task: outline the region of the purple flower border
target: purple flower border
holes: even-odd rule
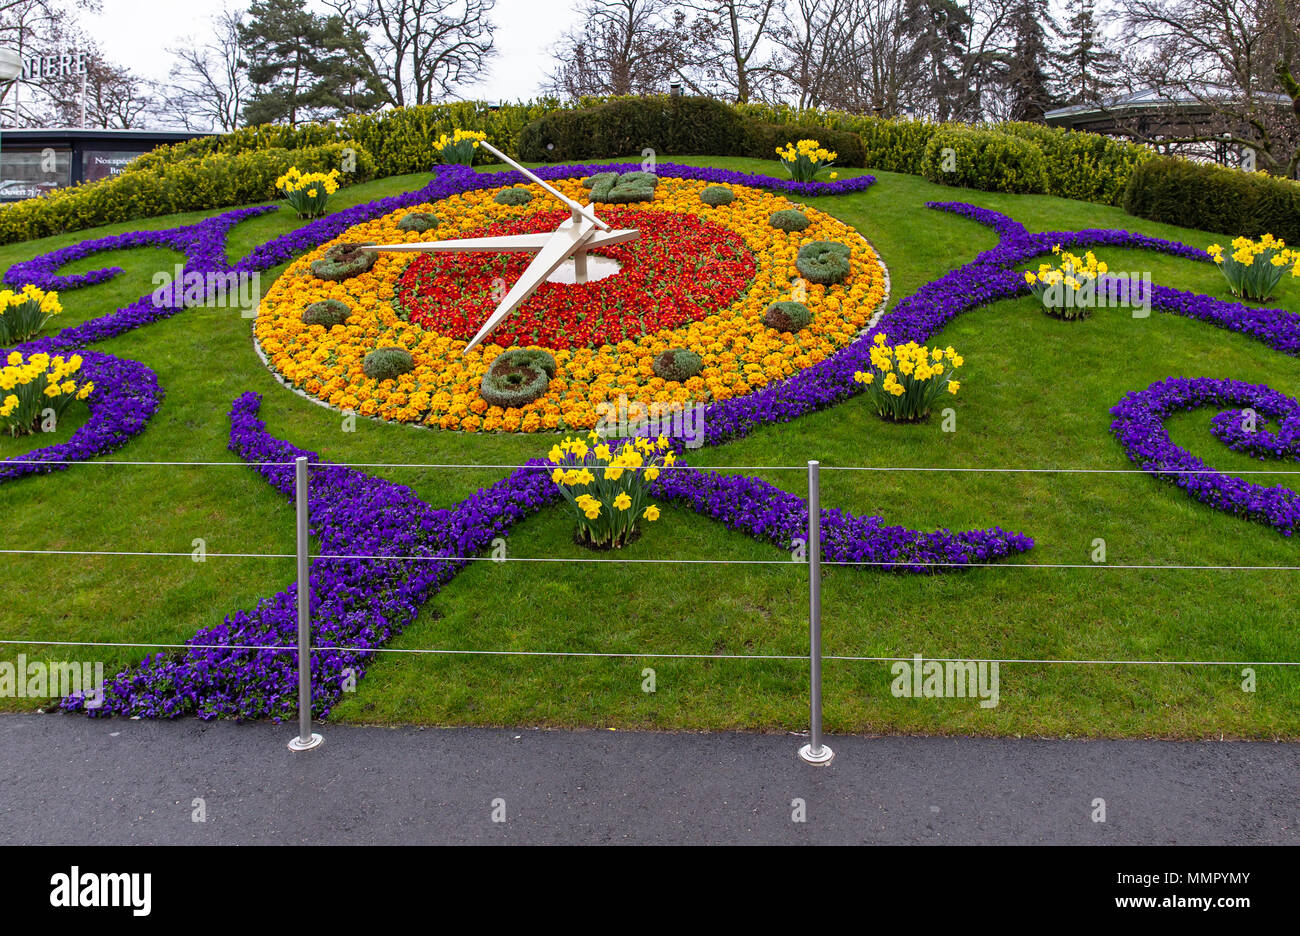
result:
[[[90,414],[88,421],[74,431],[68,441],[0,460],[0,483],[31,475],[45,474],[69,467],[58,462],[83,461],[117,450],[142,430],[161,404],[164,394],[155,373],[143,364],[94,351],[83,351],[80,379],[94,381],[96,390],[85,400]],[[8,356],[9,349],[0,350],[0,360]],[[19,349],[29,353],[26,346]]]
[[[1116,417],[1110,428],[1131,460],[1146,471],[1183,489],[1192,497],[1215,508],[1271,526],[1285,536],[1291,536],[1300,520],[1300,494],[1282,485],[1264,487],[1208,468],[1205,462],[1173,443],[1163,423],[1173,414],[1206,406],[1251,408],[1259,412],[1298,411],[1300,405],[1268,387],[1224,379],[1172,377],[1126,395],[1110,412]]]
[[[1231,450],[1264,460],[1288,458],[1300,460],[1300,404],[1274,391],[1278,401],[1275,408],[1254,410],[1255,429],[1244,429],[1247,419],[1244,409],[1225,410],[1211,418],[1211,434]],[[1279,421],[1278,429],[1274,431],[1261,423],[1269,419]]]
[[[335,464],[270,435],[258,415],[262,397],[250,392],[234,401],[229,448],[250,463],[279,492],[291,500],[296,492],[292,460],[305,455],[310,463],[309,510],[311,529],[321,545],[309,573],[314,654],[311,659],[314,714],[326,717],[342,695],[346,681],[361,679],[375,650],[410,625],[422,605],[470,561],[516,523],[560,499],[547,462],[537,459],[450,509],[431,509],[409,488]],[[83,696],[67,697],[62,708],[96,716],[292,718],[297,707],[296,588],[295,583],[249,612],[240,611],[186,641],[192,648],[173,654],[157,654],[111,678],[101,704],[89,709]],[[943,564],[988,561],[1031,548],[1031,539],[997,529],[953,534],[945,530],[927,534],[883,524],[881,517],[857,517],[839,510],[821,512],[826,561],[875,564],[901,572],[945,572]],[[726,522],[729,527],[789,550],[807,526],[807,502],[760,480],[683,468],[666,471],[655,484],[656,495]],[[284,649],[248,650],[249,645]]]

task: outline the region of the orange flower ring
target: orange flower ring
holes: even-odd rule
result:
[[[620,272],[585,285],[546,283],[486,340],[465,355],[465,345],[528,260],[526,255],[381,253],[370,272],[335,283],[313,276],[309,266],[335,242],[404,243],[553,229],[565,215],[539,186],[528,186],[534,199],[521,207],[494,203],[496,188],[471,191],[438,202],[404,209],[358,225],[293,262],[264,298],[253,331],[258,352],[281,381],[323,405],[385,420],[467,431],[543,431],[591,429],[606,406],[625,396],[630,403],[684,405],[742,396],[821,361],[850,342],[868,326],[887,298],[889,276],[873,249],[852,227],[814,208],[794,205],[782,195],[733,184],[734,202],[713,208],[700,200],[703,181],[662,178],[652,201],[600,208],[601,216],[616,226],[634,226],[643,232],[639,241],[593,251],[620,261]],[[549,349],[558,365],[545,394],[521,409],[489,406],[478,393],[484,373],[504,347],[518,345]],[[838,241],[851,247],[849,278],[831,287],[805,283],[794,266],[799,246],[814,240]],[[361,362],[371,349],[402,346],[414,357],[414,369],[393,379],[366,378]],[[691,348],[703,358],[703,371],[682,383],[654,375],[653,359],[669,348]],[[801,300],[813,314],[808,326],[794,334],[764,326],[762,316],[771,302]],[[330,328],[302,323],[303,309],[323,299],[339,299],[352,310],[347,322]],[[803,232],[785,233],[767,223],[773,212],[799,206],[812,222]],[[416,212],[436,214],[443,223],[424,234],[397,228],[403,216]],[[586,191],[576,179],[553,183],[571,197],[585,201]]]

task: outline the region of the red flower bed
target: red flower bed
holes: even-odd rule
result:
[[[591,251],[620,262],[620,272],[588,284],[545,283],[503,322],[488,340],[504,347],[533,344],[556,349],[608,344],[696,321],[731,304],[747,288],[756,270],[755,262],[738,233],[695,216],[655,210],[605,210],[601,216],[614,227],[635,227],[641,232],[638,240]],[[420,254],[407,267],[398,281],[397,301],[413,323],[463,341],[472,338],[535,255],[523,253]],[[551,231],[569,216],[564,212],[542,212],[520,220],[489,225],[460,236],[474,237]]]

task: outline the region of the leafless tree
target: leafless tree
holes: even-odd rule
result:
[[[581,24],[562,37],[552,51],[557,68],[548,78],[549,90],[571,98],[589,95],[619,95],[663,92],[680,70],[690,43],[685,12],[672,7],[667,0],[585,0],[573,11]]]
[[[492,15],[496,0],[328,0],[327,4],[347,22],[368,34],[369,40],[363,53],[368,69],[384,87],[390,103],[399,106],[427,104],[456,93],[457,88],[480,79],[496,53]]]
[[[1138,47],[1126,63],[1138,85],[1154,89],[1164,97],[1194,102],[1205,116],[1180,123],[1167,120],[1160,126],[1158,142],[1165,144],[1193,144],[1211,141],[1258,154],[1259,168],[1294,177],[1300,169],[1300,87],[1296,71],[1300,50],[1297,32],[1300,21],[1300,0],[1124,0],[1124,16]],[[1130,128],[1137,138],[1156,141],[1155,131],[1134,122]]]
[[[81,36],[75,24],[75,15],[78,10],[95,11],[99,9],[99,0],[0,0],[0,44],[18,53],[25,58],[67,51],[80,45]],[[19,126],[38,125],[47,120],[50,98],[45,92],[43,80],[17,80],[0,86],[0,113],[6,113],[7,121]]]
[[[169,118],[188,130],[217,130],[228,132],[239,126],[241,113],[249,91],[247,75],[241,64],[241,46],[238,27],[242,20],[242,11],[227,8],[214,16],[209,40],[201,44],[193,40],[169,50],[177,59],[170,72],[170,85],[166,94],[166,106]]]
[[[49,100],[46,122],[69,127],[80,126],[84,95],[85,125],[91,128],[114,129],[142,129],[155,122],[151,119],[159,107],[159,89],[152,83],[124,67],[108,62],[91,40],[84,40],[81,48],[90,54],[85,76],[68,75],[46,83],[44,88]]]
[[[774,97],[779,68],[773,58],[773,41],[782,19],[784,0],[688,0],[681,5],[697,14],[690,26],[691,42],[680,71],[684,85],[697,94],[744,103],[754,99],[768,99]]]

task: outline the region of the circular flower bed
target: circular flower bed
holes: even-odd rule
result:
[[[487,339],[503,347],[535,343],[554,350],[611,344],[652,331],[683,326],[733,302],[748,286],[756,265],[740,236],[717,224],[689,215],[666,212],[613,210],[601,212],[601,218],[617,228],[637,227],[640,238],[591,252],[614,259],[622,268],[618,275],[583,284],[545,283]],[[523,274],[533,254],[519,253],[421,254],[411,261],[399,281],[396,301],[411,321],[427,329],[468,342],[498,305],[502,283],[512,284]],[[461,236],[487,237],[552,231],[570,216],[567,212],[547,211],[522,219],[480,228]],[[689,280],[679,275],[682,266],[692,271]]]
[[[313,274],[312,266],[341,244],[408,243],[487,235],[551,230],[567,215],[536,185],[531,202],[504,206],[495,199],[501,189],[472,190],[431,204],[412,205],[354,226],[294,262],[263,299],[254,337],[271,367],[289,384],[330,406],[384,419],[469,431],[533,431],[591,429],[620,397],[646,406],[706,403],[740,397],[820,362],[858,336],[885,295],[886,274],[873,250],[853,228],[813,208],[801,208],[811,223],[803,232],[784,232],[767,223],[773,213],[794,207],[784,196],[743,185],[729,185],[735,201],[712,208],[701,201],[704,181],[664,177],[649,200],[599,212],[611,225],[637,227],[642,239],[593,251],[620,261],[620,272],[586,284],[546,283],[485,341],[466,354],[465,346],[530,259],[529,255],[379,253],[371,269],[335,282]],[[540,347],[552,353],[556,368],[542,394],[516,408],[491,404],[481,392],[485,376],[505,347]],[[842,244],[848,270],[842,281],[825,285],[806,282],[795,267],[801,247],[817,241]],[[414,368],[389,380],[367,377],[361,362],[380,347],[406,348],[412,356]],[[811,311],[809,325],[795,332],[779,332],[762,321],[768,306],[795,296]],[[655,359],[671,348],[700,355],[701,369],[684,380],[668,380],[656,373]],[[302,320],[307,306],[336,299],[353,311],[345,322],[329,328]],[[436,214],[443,223],[420,233],[402,222],[410,213]],[[575,178],[554,183],[568,196],[583,200],[588,190]]]

